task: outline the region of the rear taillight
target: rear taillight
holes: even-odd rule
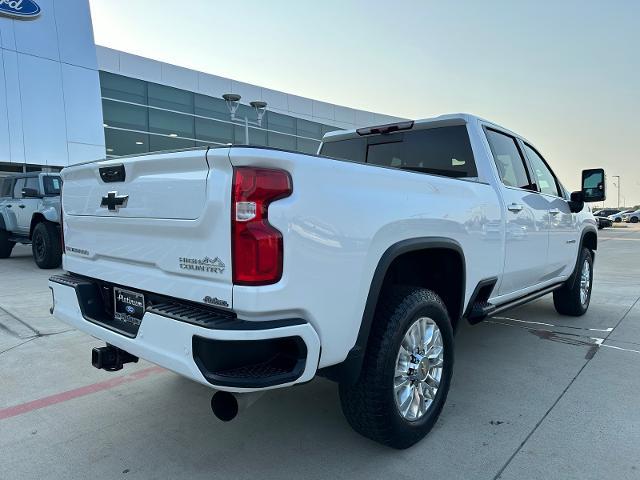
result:
[[[268,223],[268,207],[271,202],[289,196],[292,192],[291,176],[286,171],[273,169],[248,167],[236,167],[234,171],[232,199],[232,238],[233,282],[239,285],[263,285],[277,283],[282,276],[283,260],[283,242],[281,232]]]

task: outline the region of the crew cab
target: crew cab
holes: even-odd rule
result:
[[[14,175],[0,179],[0,258],[9,258],[16,243],[31,245],[34,259],[39,268],[47,269],[60,267],[62,255],[60,236],[60,201],[61,179],[58,174],[37,172]]]
[[[92,362],[98,369],[117,370],[141,357],[216,390],[211,405],[218,418],[230,420],[254,393],[308,382],[318,375],[338,381],[341,404],[348,422],[363,435],[395,448],[406,448],[426,436],[442,410],[453,374],[454,334],[464,320],[475,324],[491,315],[552,292],[558,313],[579,316],[588,311],[597,238],[596,221],[584,202],[604,200],[604,172],[600,169],[584,170],[581,191],[568,193],[532,142],[496,124],[468,114],[457,114],[326,134],[317,156],[249,145],[206,148],[97,161],[63,169],[64,274],[50,278],[54,316],[107,343],[93,351]]]

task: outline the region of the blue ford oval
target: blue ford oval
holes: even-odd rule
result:
[[[25,18],[38,16],[41,10],[38,4],[32,0],[0,0],[0,15],[4,14],[8,16],[21,17]]]

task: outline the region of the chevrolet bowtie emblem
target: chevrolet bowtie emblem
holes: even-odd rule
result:
[[[117,191],[113,191],[102,197],[100,206],[104,208],[108,208],[109,211],[116,211],[120,208],[125,208],[128,200],[128,195],[124,195],[118,196]]]

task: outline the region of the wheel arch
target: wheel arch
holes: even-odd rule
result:
[[[450,259],[457,259],[458,263],[455,267],[456,279],[458,283],[454,288],[455,294],[445,296],[443,300],[449,311],[454,329],[460,323],[464,310],[466,279],[466,263],[462,246],[455,240],[444,237],[421,237],[400,241],[388,247],[379,260],[371,281],[356,342],[349,352],[346,359],[341,363],[321,370],[319,374],[336,381],[352,383],[358,379],[362,367],[372,325],[380,296],[388,282],[390,273],[394,272],[394,266],[406,259],[414,259],[416,255],[426,255],[445,254]],[[437,288],[432,288],[442,297]]]
[[[29,239],[32,239],[33,232],[37,224],[42,222],[47,221],[45,217],[42,213],[38,212],[37,212],[33,214],[30,225],[29,234]]]

